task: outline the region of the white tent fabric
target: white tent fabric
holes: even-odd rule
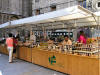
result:
[[[74,6],[72,7],[67,8],[60,10],[59,10],[52,12],[47,13],[36,16],[28,17],[30,18],[25,18],[17,20],[11,21],[10,23],[8,22],[0,25],[0,28],[9,27],[15,26],[19,26],[23,24],[36,24],[45,23],[58,21],[62,21],[67,20],[65,21],[70,20],[71,20],[83,18],[88,18],[86,19],[84,20],[91,22],[89,21],[95,22],[91,24],[96,25],[94,18],[90,18],[88,17],[92,17],[91,13],[92,15],[93,13],[84,8],[80,6]],[[88,24],[87,22],[86,26]],[[81,21],[80,19],[79,21]],[[82,23],[81,25],[83,25]],[[83,23],[83,20],[82,21]]]
[[[97,20],[100,26],[100,11],[93,13],[97,16]]]
[[[0,28],[2,28],[7,27],[9,24],[9,22],[6,23],[2,24],[1,23]]]
[[[100,11],[93,13],[97,16],[100,16]]]

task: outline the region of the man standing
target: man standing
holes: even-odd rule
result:
[[[10,32],[9,35],[9,36],[6,40],[7,47],[9,54],[9,63],[12,63],[13,57],[12,59],[13,55],[13,36]]]

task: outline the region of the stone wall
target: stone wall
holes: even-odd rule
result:
[[[16,15],[19,16],[24,17],[28,17],[32,15],[32,0],[0,0],[0,24],[3,23],[7,22],[10,16]]]
[[[41,14],[46,13],[51,11],[51,8],[49,8],[53,5],[57,6],[56,7],[56,11],[57,10],[65,8],[76,5],[78,5],[78,2],[75,0],[37,0],[39,2],[35,2],[37,1],[35,0],[33,0],[32,4],[33,3],[32,9],[33,11],[33,15],[35,15],[35,11],[38,9],[39,9]]]

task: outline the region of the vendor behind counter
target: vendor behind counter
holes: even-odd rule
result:
[[[80,35],[78,39],[78,42],[84,44],[86,44],[86,37],[83,31],[80,31]]]
[[[72,42],[67,35],[63,37],[65,37],[65,38],[62,43],[63,46],[68,45],[72,45]]]

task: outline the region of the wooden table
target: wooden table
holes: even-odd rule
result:
[[[86,56],[82,56],[69,54],[65,54],[57,52],[51,51],[42,50],[38,48],[34,48],[33,50],[32,48],[32,63],[34,63],[48,68],[58,71],[66,73],[72,75],[100,75],[100,69],[99,71],[100,66],[99,63],[100,65],[100,60],[97,58],[90,57]]]

